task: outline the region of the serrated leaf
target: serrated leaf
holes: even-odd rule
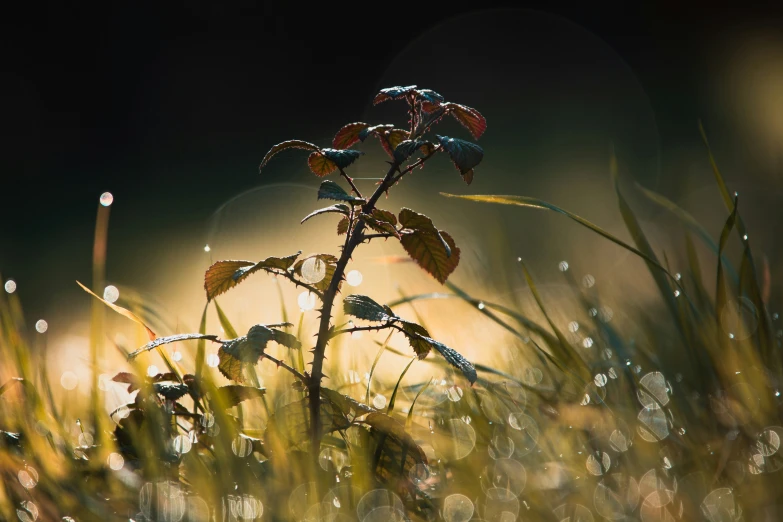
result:
[[[441,106],[433,109],[430,113],[425,113],[425,117],[421,118],[414,131],[414,136],[420,136],[430,127],[442,119],[447,113],[446,109]]]
[[[343,304],[343,309],[345,314],[353,316],[359,319],[376,322],[387,322],[395,315],[389,316],[385,308],[381,305],[369,297],[362,295],[350,295],[345,297]]]
[[[269,152],[265,156],[260,165],[259,172],[263,168],[274,155],[284,150],[291,148],[296,148],[314,151],[318,150],[317,146],[309,142],[298,140],[289,140],[278,144],[271,148]]]
[[[328,148],[324,148],[314,152],[309,157],[308,162],[312,172],[321,177],[325,176],[338,169],[345,169],[355,161],[360,156],[365,153],[355,150],[345,150]]]
[[[190,333],[186,334],[179,334],[163,337],[159,337],[128,355],[128,359],[132,359],[142,353],[153,349],[163,345],[181,341],[202,339],[217,342],[217,336],[197,333]]]
[[[386,484],[397,484],[401,480],[407,480],[411,473],[417,465],[427,465],[427,459],[424,452],[407,432],[402,424],[384,413],[376,412],[368,415],[364,420],[365,424],[370,426],[370,438],[373,443],[369,449],[373,453],[372,470],[379,481]]]
[[[226,352],[222,346],[218,351],[219,361],[218,369],[224,377],[239,383],[244,383],[245,379],[243,373],[243,362]]]
[[[473,384],[477,380],[477,375],[475,367],[457,351],[440,342],[416,332],[414,336],[420,340],[425,342],[438,351],[444,358],[447,362],[456,368]],[[407,323],[411,325],[416,323]],[[410,335],[406,331],[406,335]]]
[[[428,102],[433,103],[441,103],[445,100],[443,96],[436,92],[430,89],[417,89],[416,91],[418,95]]]
[[[347,233],[349,228],[350,222],[348,218],[347,217],[343,217],[338,223],[337,228],[337,234],[339,235],[343,235]]]
[[[220,406],[227,409],[232,407],[246,400],[260,397],[264,395],[266,390],[263,388],[258,388],[250,386],[236,385],[227,385],[216,389],[214,398]]]
[[[153,387],[156,393],[169,400],[177,400],[188,393],[189,389],[187,385],[182,383],[155,383]]]
[[[486,119],[475,109],[462,105],[454,103],[446,103],[442,105],[447,109],[448,113],[455,117],[463,126],[467,128],[473,137],[477,139],[484,133],[487,127]]]
[[[338,259],[334,256],[330,254],[314,254],[298,261],[294,266],[294,273],[320,291],[326,291],[335,272]],[[318,262],[325,263],[325,276],[320,281],[312,282],[302,274],[302,267],[307,260],[312,258],[317,258]]]
[[[100,297],[78,281],[75,282],[85,291],[102,302],[116,312],[144,327],[150,340],[155,340],[157,336],[155,332],[150,329],[138,316],[129,310],[109,302]]]
[[[322,396],[326,397],[334,404],[339,407],[344,415],[352,414],[354,418],[369,413],[376,412],[376,409],[366,405],[349,396],[327,388],[322,388],[321,390]]]
[[[345,215],[349,214],[349,206],[342,204],[337,204],[317,210],[307,215],[301,222],[301,224],[314,217],[321,214],[330,213],[337,213]]]
[[[318,199],[328,199],[338,201],[344,201],[353,203],[362,202],[365,200],[364,199],[356,197],[348,193],[336,182],[329,180],[325,180],[320,185],[318,193]]]
[[[389,100],[399,99],[412,92],[417,88],[414,84],[409,86],[396,86],[382,89],[376,96],[373,101],[373,105]]]
[[[435,277],[439,282],[444,283],[459,263],[460,251],[449,234],[445,232],[437,230],[427,216],[415,212],[409,209],[403,209],[400,213],[400,224],[409,231],[402,234],[401,243],[412,259],[418,263],[423,269]]]
[[[272,340],[279,344],[287,347],[293,349],[301,349],[301,343],[296,336],[287,332],[279,330],[274,328],[270,328],[272,332]],[[292,326],[289,322],[289,326]]]
[[[334,137],[332,144],[335,149],[347,149],[360,140],[359,135],[362,131],[369,127],[367,123],[360,122],[352,123],[346,125],[339,130]]]
[[[378,232],[390,234],[400,239],[400,235],[395,227],[396,221],[396,217],[391,212],[374,209],[371,215],[363,214],[361,215],[367,225],[372,229]]]
[[[397,163],[402,163],[408,159],[414,153],[426,143],[426,142],[418,140],[404,140],[394,149],[393,156]]]
[[[386,131],[381,135],[378,135],[382,145],[389,156],[394,158],[394,151],[399,144],[408,139],[409,135],[407,130],[393,128],[393,129]]]
[[[424,359],[430,351],[432,346],[425,340],[421,337],[429,338],[429,332],[419,324],[407,321],[401,321],[403,332],[408,340],[411,347],[417,355],[419,359]]]
[[[385,131],[390,130],[394,128],[394,126],[390,124],[380,124],[374,126],[368,127],[359,132],[358,137],[361,141],[365,141],[368,136],[372,134],[377,135],[382,135]]]
[[[473,177],[473,169],[483,160],[483,149],[479,146],[473,143],[455,138],[451,138],[446,136],[437,136],[442,148],[448,153],[452,161],[463,177],[463,178],[469,185]]]
[[[301,253],[300,251],[294,254],[284,257],[269,257],[256,263],[242,260],[229,260],[216,262],[206,271],[204,285],[207,295],[207,301],[211,300],[237,285],[250,275],[260,270],[288,270]]]
[[[286,447],[309,444],[310,426],[310,417],[309,402],[307,398],[284,405],[277,409],[269,421],[265,437],[269,443],[271,437],[275,437]],[[352,422],[346,417],[341,408],[334,404],[328,395],[321,394],[320,411],[322,433],[326,434],[336,430],[348,429]]]

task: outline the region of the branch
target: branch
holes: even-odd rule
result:
[[[347,175],[341,167],[340,170],[340,174],[344,177],[351,187],[352,191],[356,193],[357,197],[362,198],[364,198],[359,190],[355,185],[352,178]]]
[[[394,328],[396,326],[392,322],[388,322],[381,325],[367,326],[359,327],[355,327],[338,330],[332,332],[329,337],[331,339],[339,335],[349,333],[367,331],[378,331],[384,329],[390,328]]]
[[[426,161],[437,153],[440,149],[442,145],[436,145],[431,153],[419,159],[413,163],[407,166],[404,170],[400,170],[398,175],[392,178],[391,185],[395,184],[405,175],[409,173],[416,168],[423,165]]]
[[[288,371],[296,377],[306,385],[308,384],[310,379],[308,377],[289,365],[285,362],[265,353],[262,353],[261,356],[275,363],[278,367],[282,367]]]
[[[319,290],[313,286],[297,279],[291,272],[275,269],[268,268],[264,268],[265,271],[274,275],[278,275],[282,276],[290,281],[296,285],[306,289],[317,296],[323,302],[323,293]]]
[[[362,240],[363,241],[372,239],[377,238],[386,238],[397,237],[393,235],[388,233],[377,233],[375,234],[363,235]]]

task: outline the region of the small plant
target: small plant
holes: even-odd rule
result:
[[[476,144],[456,138],[430,134],[431,127],[447,115],[453,116],[477,139],[486,130],[486,121],[478,111],[466,106],[445,101],[441,95],[431,90],[408,86],[383,89],[374,99],[374,104],[390,100],[404,100],[408,103],[409,129],[400,129],[391,124],[371,125],[360,122],[348,124],[338,131],[329,149],[301,140],[284,141],[272,147],[261,163],[259,171],[279,152],[295,148],[310,151],[308,166],[319,178],[338,173],[351,188],[346,190],[333,180],[323,180],[318,192],[318,199],[333,200],[335,204],[319,209],[304,217],[302,224],[319,215],[334,214],[341,216],[336,234],[346,236],[339,255],[320,253],[301,258],[301,251],[284,257],[269,257],[257,262],[237,260],[217,261],[206,271],[204,285],[208,303],[259,271],[280,277],[316,296],[321,303],[319,326],[309,371],[301,371],[266,354],[265,349],[271,341],[295,350],[301,350],[301,341],[286,331],[290,324],[256,324],[245,335],[226,340],[204,333],[184,334],[158,338],[151,335],[151,342],[131,354],[130,358],[168,343],[197,339],[221,343],[218,368],[223,375],[238,384],[221,388],[232,397],[229,407],[250,396],[257,387],[242,387],[254,374],[253,366],[262,358],[270,359],[290,372],[307,392],[308,419],[300,419],[299,433],[287,433],[288,442],[297,443],[307,437],[315,467],[317,467],[323,434],[346,428],[360,416],[368,415],[362,422],[383,438],[379,446],[392,446],[396,443],[404,461],[406,452],[416,456],[412,465],[424,455],[390,416],[323,386],[323,365],[329,342],[338,336],[360,331],[392,330],[405,334],[417,358],[424,359],[433,349],[473,384],[477,377],[475,367],[459,353],[431,337],[423,326],[400,317],[368,296],[350,295],[343,298],[343,311],[347,315],[371,324],[364,326],[333,325],[335,303],[349,263],[355,251],[361,244],[378,239],[396,239],[414,261],[442,284],[459,264],[460,251],[450,234],[437,228],[429,217],[405,207],[396,214],[377,207],[380,197],[439,152],[447,153],[467,184],[472,182],[475,168],[483,159],[483,150]],[[389,167],[370,196],[362,194],[346,171],[363,153],[349,148],[371,136],[377,138],[389,156]],[[172,387],[164,397],[173,401],[187,393],[189,384],[196,400],[202,377],[203,351],[198,356],[199,368],[190,381]]]

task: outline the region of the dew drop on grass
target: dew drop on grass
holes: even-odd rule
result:
[[[387,400],[385,396],[381,394],[377,394],[373,399],[373,406],[377,409],[381,409],[385,407],[387,403]]]
[[[190,437],[185,435],[177,435],[172,441],[172,448],[174,452],[181,455],[187,453],[191,450],[192,446],[192,442]]]
[[[214,353],[212,353],[207,356],[206,361],[208,366],[214,368],[218,366],[220,362],[220,358],[218,354]]]
[[[442,513],[443,519],[447,522],[466,522],[472,518],[475,508],[472,502],[467,496],[460,494],[451,494],[444,500]]]
[[[571,321],[568,325],[568,330],[573,333],[577,332],[579,328],[579,326],[578,322],[574,321]]]
[[[588,274],[583,277],[582,282],[583,286],[587,288],[590,288],[594,286],[595,282],[595,277],[590,274]]]
[[[477,308],[480,310],[484,310],[486,306],[485,305],[483,302],[479,302],[477,305]]]
[[[561,272],[565,272],[569,269],[569,265],[567,261],[563,260],[565,261],[561,261],[558,265],[558,267]]]
[[[350,270],[346,275],[346,280],[349,285],[355,287],[359,286],[363,282],[363,277],[362,273],[357,270]]]
[[[448,388],[446,392],[449,400],[453,402],[457,402],[460,401],[463,395],[463,390],[458,386],[455,385]]]
[[[76,388],[78,384],[78,378],[75,373],[69,371],[65,371],[61,376],[60,382],[62,387],[67,390],[72,390]]]
[[[11,294],[15,292],[17,288],[17,285],[15,281],[11,279],[10,279],[5,282],[4,288],[5,290],[8,294]]]
[[[99,200],[101,205],[105,207],[106,207],[110,206],[113,202],[113,195],[109,192],[105,192],[100,196]]]
[[[237,436],[232,442],[232,451],[237,457],[244,458],[249,456],[252,452],[252,442],[245,437]]]
[[[323,280],[326,275],[327,265],[323,260],[317,257],[310,257],[303,262],[301,266],[301,274],[303,278],[306,281],[311,284],[315,284]]]
[[[297,303],[302,311],[307,311],[311,310],[315,308],[316,300],[316,295],[307,291],[303,291],[305,292],[300,293],[297,299]]]
[[[124,465],[124,459],[122,455],[118,453],[111,453],[108,458],[107,461],[109,468],[115,471],[122,469]]]
[[[590,337],[585,337],[582,342],[583,347],[586,348],[590,348],[593,346],[594,342],[592,338]]]
[[[119,297],[119,291],[114,285],[110,285],[105,287],[103,295],[104,300],[108,301],[109,303],[113,303],[117,301]]]
[[[46,332],[48,329],[48,324],[46,320],[40,319],[35,323],[35,327],[36,331],[42,334]]]
[[[18,472],[17,477],[21,485],[26,489],[33,489],[37,485],[39,478],[37,471],[33,468],[28,466]]]
[[[204,247],[204,252],[210,252],[211,250],[210,246],[207,243]]]
[[[599,387],[601,387],[605,386],[607,382],[607,378],[605,374],[600,373],[596,375],[595,374],[594,381],[595,385]]]

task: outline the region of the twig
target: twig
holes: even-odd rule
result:
[[[261,356],[275,363],[278,367],[282,367],[288,371],[296,377],[305,384],[309,383],[309,378],[285,362],[274,357],[266,353],[262,353]]]

